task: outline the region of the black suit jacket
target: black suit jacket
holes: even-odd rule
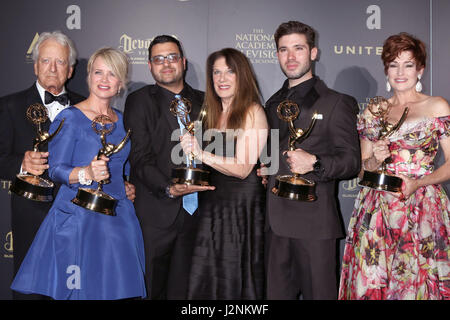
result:
[[[179,128],[177,118],[170,113],[167,97],[168,91],[156,85],[148,85],[128,95],[126,100],[124,114],[125,128],[132,128],[131,143],[131,150],[129,158],[131,166],[130,182],[134,184],[136,188],[135,206],[137,215],[142,225],[150,225],[162,228],[170,226],[174,221],[182,205],[182,197],[174,199],[168,198],[165,192],[166,187],[171,183],[171,169],[178,166],[172,163],[171,156],[174,147],[179,143],[178,136],[172,137],[173,132]],[[191,120],[197,119],[204,97],[203,92],[195,90],[185,83],[181,96],[190,100],[192,104],[192,110],[190,116]]]
[[[36,136],[36,126],[27,120],[26,115],[27,108],[32,104],[37,103],[44,104],[34,83],[29,89],[0,98],[0,178],[8,180],[13,180],[20,169],[25,152],[33,149],[33,141]],[[75,105],[86,98],[73,92],[67,91],[70,103]],[[51,122],[48,119],[42,126],[43,130],[48,131]],[[41,151],[46,151],[49,145],[44,145]]]
[[[320,173],[311,172],[302,176],[316,182],[316,192],[318,199],[314,202],[304,202],[286,199],[276,196],[271,192],[277,175],[292,174],[281,152],[288,149],[288,142],[289,132],[287,122],[279,119],[276,111],[278,104],[286,98],[287,83],[266,102],[266,112],[271,129],[279,129],[279,169],[277,174],[270,176],[268,186],[267,206],[268,222],[274,233],[281,236],[301,239],[305,238],[316,239],[330,239],[342,237],[344,232],[337,206],[337,180],[350,178],[357,175],[360,169],[360,150],[356,124],[357,115],[359,111],[356,101],[353,97],[339,93],[328,88],[318,77],[314,85],[299,106],[301,111],[294,125],[298,128],[305,129],[309,126],[312,116],[315,111],[322,115],[322,119],[317,121],[309,137],[297,147],[320,157],[323,169]]]
[[[31,104],[38,103],[43,104],[35,83],[29,89],[9,95],[0,98],[0,178],[13,181],[20,170],[22,162],[25,152],[33,149],[33,142],[36,135],[36,126],[26,119],[26,110]],[[40,225],[51,206],[52,203],[38,202],[21,197],[11,193],[12,227],[14,242],[14,266],[16,272],[24,257]],[[75,104],[85,99],[84,97],[70,91],[67,91],[70,103]],[[48,131],[50,124],[50,120],[47,120],[42,126],[43,130]],[[48,170],[41,176],[48,179]],[[41,151],[46,151],[49,145],[44,145]]]

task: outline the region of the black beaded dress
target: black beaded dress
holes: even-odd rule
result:
[[[263,299],[264,285],[264,232],[265,210],[265,189],[256,173],[257,165],[245,179],[225,175],[206,165],[206,169],[210,171],[211,184],[217,188],[213,191],[199,192],[199,225],[193,253],[188,294],[188,299],[203,299],[207,300],[236,299],[248,300],[255,299]],[[217,131],[209,146],[213,143],[224,148],[215,148],[212,153],[222,156],[231,156],[226,151],[236,146],[236,139],[226,140],[226,133]],[[222,140],[218,144],[217,137]]]

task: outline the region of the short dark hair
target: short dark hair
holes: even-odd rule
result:
[[[290,21],[280,24],[275,32],[274,37],[276,45],[278,51],[278,45],[279,39],[283,36],[295,33],[302,34],[306,36],[307,43],[310,50],[315,47],[315,32],[313,28],[306,24],[302,23],[298,21]]]
[[[176,44],[179,50],[181,58],[185,57],[184,56],[182,48],[180,41],[175,38],[175,37],[168,35],[159,35],[155,37],[150,44],[148,50],[148,58],[150,61],[151,57],[151,51],[153,46],[157,44],[171,42]]]
[[[425,44],[420,40],[412,35],[405,32],[401,32],[401,33],[393,35],[387,38],[384,43],[381,58],[383,62],[384,66],[385,73],[386,75],[390,63],[396,59],[403,51],[410,51],[416,63],[417,70],[420,70],[421,68],[425,68],[426,64],[427,54]]]

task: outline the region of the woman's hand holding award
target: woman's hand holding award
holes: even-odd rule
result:
[[[365,170],[362,179],[359,183],[360,185],[382,191],[397,192],[401,192],[403,180],[402,179],[387,172],[387,164],[392,162],[391,156],[383,161],[380,168],[373,172]],[[397,131],[406,119],[408,112],[408,107],[405,108],[401,117],[396,124],[389,123],[387,119],[392,106],[385,98],[377,96],[371,99],[368,106],[368,109],[373,116],[378,119],[381,127],[378,138],[379,140],[387,138]]]
[[[75,204],[86,209],[111,216],[115,215],[114,210],[117,200],[106,193],[102,189],[103,185],[110,183],[109,179],[105,179],[98,182],[97,189],[85,188],[79,188],[76,197],[71,201]],[[131,134],[131,129],[128,130],[125,137],[116,145],[106,142],[106,135],[114,131],[115,125],[107,115],[99,115],[92,122],[92,128],[100,137],[102,146],[97,155],[97,159],[102,155],[109,157],[113,154],[119,152],[125,145]]]
[[[194,154],[190,153],[188,156],[187,167],[179,167],[172,169],[172,182],[175,184],[182,184],[204,186],[209,186],[210,184],[209,171],[203,170],[195,167],[194,162]],[[184,127],[184,128],[189,134],[194,135],[195,131],[195,122],[189,120],[189,115],[191,111],[191,104],[188,99],[179,97],[173,100],[170,106],[170,111]],[[203,115],[202,111],[201,115]]]

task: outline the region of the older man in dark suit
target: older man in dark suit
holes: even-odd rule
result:
[[[0,178],[10,180],[14,180],[17,173],[26,172],[36,175],[41,175],[48,180],[47,170],[48,166],[47,162],[48,154],[45,150],[47,146],[43,147],[44,151],[38,152],[31,151],[36,132],[36,127],[26,119],[26,110],[31,104],[40,103],[47,108],[49,119],[42,125],[42,129],[48,131],[51,122],[59,112],[71,104],[79,103],[84,97],[65,89],[65,83],[71,77],[76,59],[76,52],[72,41],[65,35],[57,31],[52,33],[46,32],[42,33],[37,41],[33,50],[34,71],[38,79],[31,87],[23,91],[0,98]],[[11,199],[12,218],[11,218],[14,243],[14,276],[18,270],[29,248],[40,225],[51,206],[51,202],[40,202],[31,200],[12,194]],[[24,295],[14,292],[14,299],[29,299],[40,298],[35,295]]]
[[[337,283],[336,276],[337,260],[336,253],[337,239],[344,235],[337,207],[337,180],[356,176],[360,169],[360,151],[356,123],[358,108],[355,99],[327,88],[323,81],[313,75],[311,67],[318,54],[318,50],[315,46],[315,31],[309,26],[296,21],[290,21],[280,25],[275,33],[278,61],[287,78],[282,88],[266,102],[266,111],[271,129],[279,129],[279,140],[270,143],[279,143],[280,154],[278,175],[297,173],[316,182],[317,200],[312,202],[292,200],[275,195],[271,192],[275,184],[275,175],[270,176],[268,184],[267,210],[268,218],[267,295],[268,299],[298,299],[301,294],[304,299],[337,299]],[[309,126],[314,112],[319,115],[314,128],[308,138],[293,151],[284,152],[288,147],[289,132],[288,123],[277,117],[277,106],[284,100],[294,101],[301,109],[300,115],[294,122],[295,127],[305,129]]]

